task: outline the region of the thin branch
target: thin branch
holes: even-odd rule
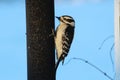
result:
[[[99,68],[90,62],[84,59],[80,58],[74,58],[76,57],[72,58],[66,63],[64,65],[68,64],[71,60],[79,60],[88,64],[100,72],[110,80],[115,80],[109,76],[109,75]]]
[[[113,35],[111,35],[109,36],[103,40],[99,48],[98,47],[99,51],[103,46],[106,41],[111,38],[115,36]]]
[[[112,65],[114,71],[114,62],[112,58],[112,51],[114,47],[114,43],[113,43],[110,49],[109,55],[110,53],[110,58]]]
[[[111,62],[113,69],[114,71],[114,63],[112,57],[112,51],[114,46],[114,42],[112,46],[110,49],[109,53]],[[99,48],[98,48],[100,51],[106,41],[111,38],[115,36],[113,35],[111,35],[109,36],[103,40]]]

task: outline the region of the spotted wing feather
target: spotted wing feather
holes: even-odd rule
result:
[[[65,29],[65,36],[64,34],[62,38],[63,42],[62,44],[63,44],[62,48],[63,52],[62,50],[63,54],[62,56],[64,57],[62,57],[63,59],[62,59],[64,63],[64,58],[66,57],[70,49],[71,44],[73,40],[74,32],[74,27],[68,26],[70,27],[67,27],[66,31]]]

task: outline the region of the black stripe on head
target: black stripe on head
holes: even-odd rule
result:
[[[67,20],[65,21],[72,23],[70,22],[75,22],[73,18],[71,16],[65,15],[63,16],[62,16],[64,20]]]
[[[73,19],[67,19],[65,18],[63,19],[71,23],[71,22],[75,22],[74,21]]]

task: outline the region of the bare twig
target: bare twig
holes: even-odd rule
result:
[[[112,64],[113,70],[114,72],[114,62],[112,56],[112,51],[114,47],[114,43],[113,43],[110,49],[109,55],[110,53],[110,59]]]
[[[111,35],[109,36],[103,40],[99,48],[98,48],[100,51],[106,41],[111,38],[115,36],[113,35]]]
[[[68,64],[71,60],[79,60],[88,64],[100,72],[110,80],[115,80],[109,76],[109,75],[99,68],[90,62],[84,59],[80,58],[74,58],[76,57],[72,58],[66,63],[64,65]]]
[[[114,43],[113,43],[110,49],[109,53],[111,62],[113,69],[114,71],[114,63],[112,57],[112,52],[114,45]],[[109,36],[103,40],[99,48],[98,48],[100,51],[106,41],[111,38],[115,36],[113,35],[111,35]]]

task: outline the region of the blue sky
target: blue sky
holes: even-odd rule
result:
[[[0,2],[0,27],[1,25],[0,34],[1,34],[0,37],[0,80],[27,80],[26,63],[26,38],[25,34],[26,30],[25,17],[25,3],[23,2],[9,2],[11,3],[4,2]]]
[[[82,58],[87,60],[95,65],[112,77],[113,77],[114,73],[114,71],[110,60],[109,53],[111,47],[114,42],[114,38],[113,37],[107,40],[102,47],[101,50],[98,49],[104,39],[111,35],[114,35],[114,4],[113,0],[70,0],[75,2],[68,2],[68,0],[61,2],[57,1],[55,1],[55,16],[59,16],[64,15],[66,14],[71,16],[75,19],[76,23],[75,30],[75,34],[71,49],[69,53],[69,54],[65,60],[66,64],[70,59],[74,57],[78,58]],[[0,46],[0,75],[0,80],[27,80],[26,59],[26,37],[25,32],[26,34],[25,4],[24,0],[20,1],[12,2],[9,3],[5,2],[0,2],[0,23],[1,28],[0,31]],[[57,80],[110,80],[98,71],[89,65],[83,62],[76,60],[72,60],[67,64],[62,66],[60,63],[60,65],[57,72]],[[55,19],[56,23],[55,25],[56,27],[59,23],[57,19]],[[114,49],[111,54],[114,55]]]

